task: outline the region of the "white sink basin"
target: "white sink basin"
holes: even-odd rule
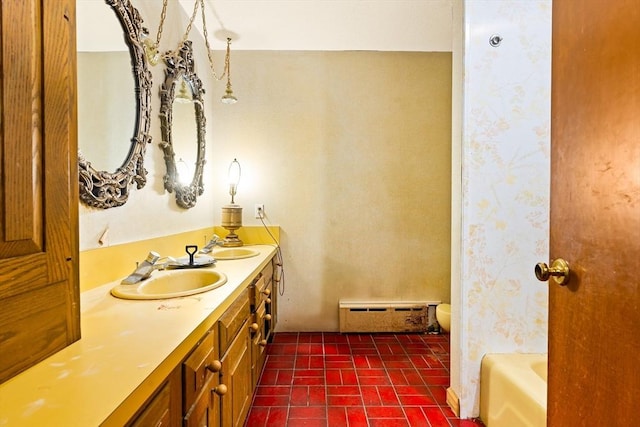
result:
[[[217,260],[227,260],[242,259],[256,256],[260,253],[254,249],[244,248],[222,248],[224,249],[215,250],[210,254]]]
[[[227,277],[223,273],[211,270],[175,270],[156,272],[149,278],[135,285],[126,285],[120,284],[111,289],[111,294],[116,297],[126,299],[144,300],[173,298],[187,296],[211,290],[219,287],[223,285],[227,282]]]

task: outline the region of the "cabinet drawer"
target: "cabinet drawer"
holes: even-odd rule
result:
[[[263,302],[253,315],[253,322],[258,325],[258,330],[251,336],[252,374],[252,383],[254,387],[256,386],[266,358],[266,351],[267,341],[265,333],[267,332],[265,325],[266,306]]]
[[[252,313],[260,303],[260,301],[265,299],[269,296],[262,293],[266,288],[272,284],[273,280],[273,265],[271,261],[261,272],[248,288],[250,292],[249,295]]]
[[[263,270],[262,271],[260,276],[264,278],[266,284],[268,284],[272,282],[273,276],[273,260],[267,264]]]
[[[267,313],[266,308],[266,304],[262,302],[254,314],[254,322],[258,324],[259,326],[259,330],[260,334],[264,339],[266,330],[265,327],[265,316]]]
[[[254,312],[256,307],[260,302],[261,297],[260,296],[263,289],[265,285],[263,277],[259,277],[253,284],[248,287],[250,303],[251,308],[251,312]]]
[[[276,296],[272,294],[272,284],[269,284],[266,289],[269,293],[267,294],[270,296],[265,296],[261,305],[263,313],[261,314],[262,320],[262,332],[264,340],[270,340],[275,325],[274,312],[274,306],[273,301],[275,300]]]
[[[207,333],[185,361],[183,364],[184,386],[184,401],[185,412],[189,411],[203,387],[210,382],[211,377],[218,376],[214,371],[219,370],[218,360],[219,354],[217,350],[217,334],[214,328]]]
[[[247,288],[243,292],[225,312],[218,321],[219,331],[220,353],[224,354],[243,324],[250,317],[250,307]]]
[[[262,303],[266,302],[270,304],[270,299],[272,298],[273,288],[273,280],[267,283],[264,277],[262,277],[256,281],[255,284],[249,287],[251,306],[252,313],[254,312],[257,306],[258,306]]]

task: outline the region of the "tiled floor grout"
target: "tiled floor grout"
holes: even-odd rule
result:
[[[446,388],[449,384],[449,335],[406,334],[277,333],[267,349],[267,360],[253,399],[253,403],[245,427],[279,426],[368,427],[388,426],[463,427],[482,426],[479,422],[457,419],[446,403]]]

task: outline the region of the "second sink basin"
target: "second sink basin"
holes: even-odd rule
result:
[[[219,250],[215,250],[211,255],[217,260],[230,260],[248,258],[256,256],[260,253],[254,249],[244,248],[224,248]]]
[[[215,289],[223,285],[227,282],[227,277],[223,273],[210,270],[172,270],[170,271],[158,272],[154,273],[155,275],[135,285],[118,285],[111,289],[111,295],[120,298],[141,300],[174,298],[178,297],[187,296]]]

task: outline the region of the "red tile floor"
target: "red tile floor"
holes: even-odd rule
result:
[[[406,334],[278,333],[267,349],[267,360],[254,396],[245,427],[295,427],[299,426],[348,427],[410,426],[431,427],[472,427],[483,426],[480,421],[457,419],[446,403],[446,389],[449,384],[449,335]]]

